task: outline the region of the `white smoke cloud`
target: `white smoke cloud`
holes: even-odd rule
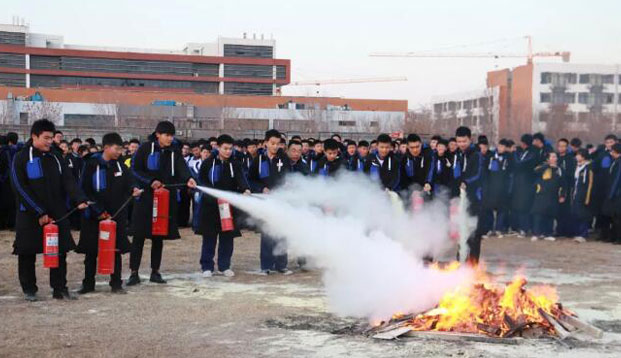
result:
[[[364,317],[372,320],[385,319],[396,313],[408,313],[424,311],[434,306],[445,293],[471,277],[471,271],[464,269],[447,273],[424,268],[422,257],[429,255],[438,256],[455,245],[448,239],[448,208],[439,200],[431,203],[418,213],[413,214],[364,176],[347,173],[334,178],[290,176],[284,185],[271,193],[259,198],[205,188],[199,188],[204,192],[224,199],[258,219],[262,230],[285,241],[290,253],[310,258],[317,267],[323,269],[323,279],[330,309],[337,314],[345,316]]]

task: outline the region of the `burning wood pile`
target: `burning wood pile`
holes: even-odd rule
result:
[[[561,340],[580,332],[601,339],[602,331],[578,319],[575,314],[562,306],[558,301],[556,289],[550,286],[536,286],[526,289],[527,281],[523,276],[517,276],[510,282],[505,285],[495,284],[485,272],[483,265],[475,273],[474,283],[459,287],[443,296],[437,307],[424,313],[407,315],[397,314],[388,322],[382,322],[371,328],[375,338],[392,339],[403,335],[414,336],[431,336],[471,338],[481,341],[491,341],[495,339],[511,342],[510,338],[520,337],[527,338],[540,338],[549,337]],[[447,271],[459,268],[459,263],[453,263],[441,269],[436,263],[432,268]]]

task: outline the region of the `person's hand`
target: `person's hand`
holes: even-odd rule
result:
[[[187,183],[187,186],[191,189],[193,189],[197,187],[197,185],[196,181],[192,178],[190,178]]]
[[[429,183],[425,183],[423,190],[426,192],[430,192],[432,188],[430,184]]]
[[[565,197],[560,197],[559,199],[559,203],[564,203],[565,201]]]
[[[251,195],[251,191],[247,189],[243,192],[243,195]]]
[[[263,193],[266,194],[268,194],[270,191],[270,189],[266,187],[263,189]]]
[[[98,219],[101,220],[105,220],[110,218],[112,216],[106,212],[105,212],[100,215],[99,215]]]
[[[161,182],[158,180],[154,180],[151,184],[151,188],[154,190],[161,188],[163,186]]]
[[[136,188],[133,188],[132,196],[135,197],[136,197],[140,196],[143,192],[144,190]]]
[[[39,222],[39,225],[42,226],[43,226],[53,221],[51,219],[47,214],[44,215],[38,218]]]
[[[84,203],[80,203],[78,206],[78,209],[81,210],[83,210],[87,208],[88,207],[88,203],[86,202],[82,202]]]

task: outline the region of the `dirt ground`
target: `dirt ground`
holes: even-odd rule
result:
[[[250,231],[237,240],[233,259],[235,278],[215,277],[203,280],[199,273],[200,238],[184,230],[182,240],[165,243],[162,273],[168,285],[144,283],[128,289],[129,294],[120,296],[110,294],[106,276],[98,276],[97,292],[71,302],[52,300],[47,273],[37,261],[40,302],[28,303],[23,300],[16,273],[17,259],[11,253],[13,233],[0,231],[0,357],[51,357],[84,356],[154,357],[167,356],[206,357],[403,357],[407,356],[426,357],[554,357],[621,357],[621,246],[596,242],[578,243],[567,240],[537,242],[513,237],[487,239],[484,243],[483,256],[489,271],[501,277],[520,269],[534,282],[558,285],[560,300],[586,320],[605,330],[604,338],[587,343],[569,340],[566,346],[550,340],[536,340],[517,345],[443,341],[413,338],[390,341],[377,341],[354,332],[366,323],[353,319],[335,317],[329,314],[322,291],[320,272],[297,272],[292,276],[274,275],[265,277],[252,274],[258,267],[259,237]],[[73,253],[68,256],[70,289],[79,288],[83,273],[82,256]],[[142,277],[148,280],[150,247],[145,246]],[[124,261],[124,279],[128,272],[126,255]]]

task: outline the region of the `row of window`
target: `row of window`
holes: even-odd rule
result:
[[[602,93],[581,92],[577,93],[577,103],[590,105],[605,104],[613,104],[615,95],[612,93]],[[572,92],[552,93],[546,93],[542,92],[540,95],[540,103],[567,104],[576,103],[576,93]],[[619,102],[621,102],[621,95],[619,95]]]
[[[548,72],[542,72],[540,82],[542,84],[548,84],[559,85],[574,84],[578,83],[583,84],[599,85],[606,84],[614,84],[614,74],[584,74],[570,73]],[[619,81],[621,83],[621,75]]]
[[[26,86],[25,75],[23,74],[18,74],[0,73],[0,85],[11,87],[24,87]]]
[[[224,44],[223,48],[224,56],[229,57],[243,57],[266,58],[273,58],[273,46],[260,46],[246,45]]]
[[[488,108],[493,105],[493,97],[481,97],[476,99],[461,101],[454,101],[439,103],[434,104],[434,112],[439,113],[449,111],[455,111],[464,109],[469,110],[476,108]]]
[[[23,68],[21,69],[25,68],[25,55],[15,54],[0,53],[0,67]]]
[[[25,46],[26,37],[25,33],[21,32],[0,31],[0,44],[17,45]]]
[[[224,82],[224,94],[229,94],[252,95],[273,95],[273,88],[272,84],[267,83],[251,83],[229,82]]]
[[[82,86],[135,87],[163,88],[180,89],[189,89],[201,93],[218,93],[218,82],[212,82],[173,81],[161,80],[126,79],[112,78],[82,77],[64,76],[31,75],[31,87],[77,87]]]

